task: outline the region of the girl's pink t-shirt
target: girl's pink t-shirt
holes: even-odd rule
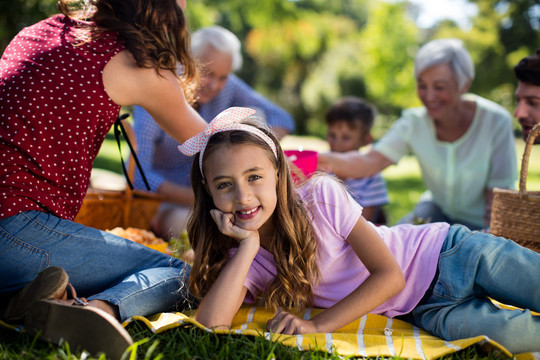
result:
[[[369,273],[347,241],[348,236],[361,215],[363,209],[349,194],[339,182],[327,175],[314,178],[297,191],[310,210],[318,245],[318,262],[321,278],[313,293],[314,306],[320,308],[329,308],[353,291],[368,277]],[[382,238],[400,265],[406,280],[405,288],[398,294],[375,309],[371,313],[393,317],[410,312],[419,302],[429,287],[435,275],[440,251],[449,229],[449,225],[445,223],[435,223],[424,225],[401,225],[390,227],[373,227]],[[245,301],[252,304],[258,295],[263,292],[276,275],[276,268],[273,255],[261,246],[252,264],[244,283],[248,290]]]

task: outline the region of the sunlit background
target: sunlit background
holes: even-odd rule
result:
[[[462,39],[473,57],[478,72],[470,91],[501,104],[511,111],[514,105],[513,95],[515,84],[512,68],[520,59],[540,47],[540,6],[537,1],[525,0],[386,0],[253,0],[188,0],[186,13],[192,31],[203,26],[218,24],[232,30],[243,42],[244,66],[237,74],[257,90],[287,110],[294,116],[297,126],[297,134],[320,136],[324,133],[323,111],[338,97],[348,95],[364,97],[379,109],[375,132],[376,139],[398,118],[402,108],[418,105],[412,68],[414,56],[421,45],[434,38],[453,37]],[[0,2],[0,52],[18,30],[39,20],[56,11],[55,0],[13,0]]]

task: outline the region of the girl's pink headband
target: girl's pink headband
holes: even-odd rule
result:
[[[265,133],[251,125],[240,123],[240,121],[256,112],[255,110],[249,108],[239,107],[232,107],[223,111],[212,120],[202,132],[189,139],[181,145],[178,146],[179,151],[184,155],[193,156],[200,151],[199,164],[201,174],[204,178],[202,167],[202,162],[205,149],[211,136],[217,133],[232,130],[240,130],[249,132],[256,135],[265,141],[272,150],[277,159],[277,151],[274,142]]]

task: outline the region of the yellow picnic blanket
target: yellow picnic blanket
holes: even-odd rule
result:
[[[249,336],[262,336],[271,341],[279,342],[285,345],[299,348],[301,350],[321,350],[345,356],[380,357],[386,357],[397,356],[409,359],[436,359],[448,354],[464,349],[475,344],[485,344],[501,351],[507,355],[512,356],[504,347],[484,336],[452,341],[446,341],[431,335],[424,331],[406,322],[378,315],[368,314],[333,333],[304,334],[294,336],[270,333],[265,330],[267,321],[273,317],[274,313],[267,311],[264,307],[243,305],[235,316],[230,330],[215,330],[215,332],[224,334],[228,333],[241,334]],[[148,317],[133,317],[122,325],[127,326],[131,321],[135,320],[144,322],[152,332],[159,333],[186,324],[191,324],[205,330],[210,331],[191,317],[192,313],[163,313]],[[321,309],[308,309],[298,315],[307,319],[322,311]],[[520,360],[535,359],[534,354],[521,354],[515,357]]]

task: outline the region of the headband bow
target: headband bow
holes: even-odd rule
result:
[[[218,114],[207,126],[202,132],[189,139],[181,145],[178,146],[179,151],[183,154],[188,156],[192,156],[200,152],[199,161],[199,167],[202,175],[204,176],[202,168],[202,163],[204,152],[210,138],[216,133],[234,130],[240,130],[249,132],[255,134],[265,141],[272,150],[277,159],[277,151],[274,142],[262,131],[250,125],[240,123],[240,121],[255,113],[256,111],[252,109],[243,107],[231,107]]]

